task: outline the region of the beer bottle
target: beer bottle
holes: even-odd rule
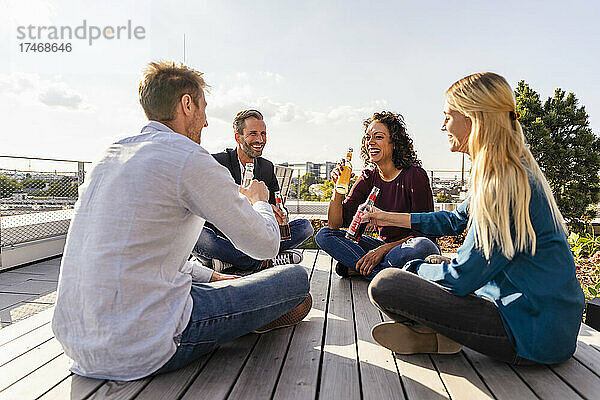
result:
[[[283,204],[281,194],[278,190],[275,194],[276,207],[283,212],[284,216],[282,225],[279,225],[280,231],[281,241],[286,241],[291,239],[291,234],[289,224],[289,214],[287,210]]]
[[[253,179],[254,177],[254,164],[255,163],[251,162],[245,164],[245,169],[244,176],[242,182],[242,186],[244,187],[248,187]]]
[[[370,193],[368,199],[364,203],[359,206],[347,231],[345,237],[353,241],[358,242],[360,238],[364,232],[367,225],[369,221],[361,222],[364,215],[365,214],[372,211],[375,199],[379,193],[380,189],[377,187],[373,187]]]
[[[341,159],[341,167],[342,171],[336,183],[335,189],[337,193],[343,194],[347,194],[349,187],[349,182],[351,177],[352,171],[351,159],[352,159],[353,148],[349,147],[347,152],[346,159]]]

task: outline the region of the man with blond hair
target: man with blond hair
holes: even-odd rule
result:
[[[223,343],[252,331],[261,332],[299,322],[309,312],[311,303],[307,274],[299,264],[276,267],[245,278],[219,273],[187,259],[205,221],[209,221],[226,235],[240,249],[255,258],[273,258],[278,252],[280,239],[278,225],[268,201],[269,193],[264,183],[255,180],[247,189],[236,185],[230,175],[200,144],[202,129],[207,126],[205,84],[201,73],[174,63],[156,62],[149,64],[139,88],[140,102],[149,120],[139,135],[124,139],[110,146],[89,172],[76,206],[62,260],[57,299],[52,326],[67,355],[74,360],[71,371],[87,377],[116,380],[131,380],[180,368]],[[191,271],[199,282],[192,284]]]

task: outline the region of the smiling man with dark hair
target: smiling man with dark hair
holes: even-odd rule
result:
[[[266,125],[262,114],[259,110],[251,109],[240,111],[233,120],[233,128],[237,145],[237,149],[227,149],[223,152],[213,155],[215,159],[229,170],[235,182],[241,184],[246,164],[254,163],[254,178],[266,184],[270,193],[269,202],[279,223],[284,215],[275,205],[275,192],[280,190],[272,162],[262,157],[262,153],[266,144],[267,138]],[[255,271],[261,270],[276,265],[299,263],[302,259],[302,253],[294,249],[314,233],[311,223],[305,219],[295,219],[289,223],[291,236],[290,240],[282,241],[280,245],[280,252],[275,258],[263,260],[254,258],[237,249],[226,236],[213,226],[208,225],[201,233],[194,249],[195,254],[207,265],[218,271],[233,266],[240,269]]]

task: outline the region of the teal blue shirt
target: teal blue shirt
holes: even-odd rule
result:
[[[525,252],[518,252],[509,260],[495,247],[488,260],[484,257],[483,252],[475,247],[475,230],[473,225],[468,231],[464,242],[457,252],[457,256],[449,263],[429,264],[421,260],[415,260],[406,265],[406,269],[442,286],[458,296],[473,294],[493,300],[497,306],[507,333],[518,355],[527,359],[546,364],[562,362],[572,356],[575,350],[584,304],[583,292],[575,274],[575,264],[565,234],[555,227],[550,208],[541,186],[530,182],[531,198],[529,209],[531,221],[537,237],[535,256]],[[468,201],[464,201],[454,212],[411,213],[412,229],[428,235],[458,235],[466,229],[468,222]]]

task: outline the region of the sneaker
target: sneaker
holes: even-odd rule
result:
[[[292,264],[299,264],[303,259],[303,254],[298,250],[293,249],[291,250],[285,250],[279,253],[274,259],[264,260],[260,270],[270,268],[274,266]]]
[[[384,322],[378,324],[373,327],[371,333],[374,340],[381,345],[399,354],[415,354],[422,353],[445,354],[453,354],[457,353],[462,349],[462,345],[442,335],[427,327],[420,325],[409,326],[407,324],[395,322]]]
[[[360,275],[359,273],[352,269],[351,269],[344,265],[339,262],[337,262],[335,267],[335,271],[338,276],[345,278],[351,276],[356,276]]]
[[[287,313],[281,316],[275,320],[260,328],[254,331],[254,333],[265,333],[272,330],[276,329],[295,325],[302,321],[310,311],[312,307],[312,297],[310,293],[309,293],[305,300],[299,305]]]
[[[216,271],[217,272],[221,272],[228,268],[230,268],[234,266],[230,263],[227,263],[217,259],[212,259],[212,269]]]

